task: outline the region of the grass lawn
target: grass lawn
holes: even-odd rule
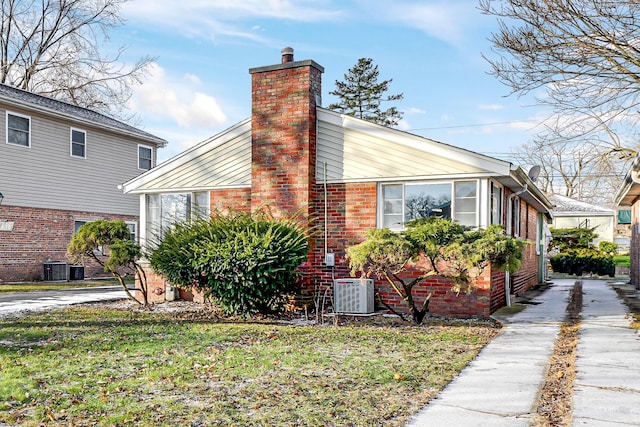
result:
[[[630,256],[628,255],[614,255],[613,259],[616,266],[620,266],[629,267],[630,265]]]
[[[91,306],[78,306],[11,319],[0,319],[0,423],[25,426],[47,425],[230,426],[346,426],[401,426],[456,375],[499,330],[488,324],[440,323],[419,327],[349,325],[345,326],[310,326],[207,320],[181,320],[176,314],[113,309]]]
[[[71,282],[42,282],[20,283],[12,283],[0,284],[0,293],[19,292],[27,292],[49,290],[54,290],[85,287],[95,287],[119,285],[116,279],[100,279],[98,280],[70,281]],[[133,283],[133,279],[131,279],[129,283]]]

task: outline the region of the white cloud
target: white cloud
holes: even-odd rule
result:
[[[403,131],[407,131],[411,130],[411,126],[407,120],[405,119],[401,119],[398,123],[397,127],[398,129]]]
[[[187,81],[191,82],[193,85],[198,86],[202,83],[199,77],[193,74],[189,73],[186,73],[184,77]]]
[[[196,91],[195,87],[200,85],[200,79],[193,75],[185,75],[183,80],[172,81],[166,74],[164,69],[155,63],[150,69],[150,74],[143,84],[136,88],[132,100],[132,109],[143,118],[145,122],[155,121],[161,118],[170,119],[182,128],[194,127],[206,129],[212,129],[221,125],[227,121],[227,117],[215,98],[201,92]]]
[[[426,114],[426,110],[415,107],[411,107],[402,111],[406,112],[404,113],[411,114]]]
[[[475,25],[480,14],[475,5],[470,0],[428,1],[397,1],[391,2],[384,0],[360,0],[360,4],[363,10],[369,10],[372,16],[420,30],[431,37],[455,45],[462,44],[469,27]]]
[[[263,27],[246,21],[258,19],[279,19],[300,22],[321,22],[342,19],[344,13],[338,7],[332,7],[330,0],[154,0],[137,0],[124,4],[123,15],[130,20],[151,25],[155,28],[178,32],[185,36],[216,40],[222,37],[238,38],[266,42],[258,33]]]

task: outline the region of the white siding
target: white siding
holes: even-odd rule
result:
[[[184,190],[212,189],[218,187],[237,187],[250,185],[251,177],[251,134],[249,129],[221,144],[216,144],[215,140],[209,143],[210,150],[203,146],[199,155],[168,170],[164,173],[136,188],[138,192],[146,190],[160,191],[169,190],[175,191]]]
[[[489,158],[411,134],[370,124],[323,110],[320,110],[318,123],[317,176],[319,180],[324,179],[324,161],[327,165],[327,181],[336,181],[376,180],[456,177],[463,178],[467,176],[478,177],[509,173],[508,163]]]
[[[79,127],[73,121],[15,108],[6,104],[0,106],[0,114],[4,117],[6,109],[31,116],[31,148],[5,144],[6,124],[0,128],[0,190],[5,196],[3,204],[17,206],[134,215],[138,215],[139,204],[137,196],[124,194],[117,186],[141,173],[137,166],[137,144],[149,142],[130,138],[82,124],[81,128],[86,131],[86,158],[72,157],[69,151],[70,127]]]

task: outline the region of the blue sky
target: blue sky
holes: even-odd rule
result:
[[[405,113],[400,129],[489,155],[508,159],[512,149],[531,140],[543,119],[542,110],[534,105],[533,98],[523,99],[508,95],[509,89],[487,73],[491,69],[480,53],[491,54],[488,38],[498,28],[495,18],[481,15],[474,0],[411,1],[351,0],[133,0],[121,9],[126,25],[112,35],[112,42],[128,44],[127,59],[133,61],[144,55],[158,57],[143,85],[136,89],[130,107],[139,117],[139,127],[169,141],[170,145],[159,152],[159,161],[164,160],[250,116],[250,68],[280,63],[280,49],[289,45],[295,49],[295,60],[313,59],[325,68],[323,76],[323,106],[336,101],[328,93],[360,57],[370,57],[379,67],[381,79],[393,79],[389,93],[404,93],[405,99],[395,105]]]

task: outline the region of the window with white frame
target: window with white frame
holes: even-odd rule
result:
[[[512,200],[511,211],[512,209],[511,224],[512,235],[516,237],[520,236],[521,211],[521,201],[520,197],[514,197]]]
[[[210,200],[209,195],[211,194],[208,191],[204,192],[195,192],[192,197],[193,203],[192,209],[193,215],[198,217],[205,218],[210,215]]]
[[[152,147],[140,145],[138,145],[138,168],[144,170],[148,170],[152,168],[153,164],[152,165],[153,159],[153,151]]]
[[[30,147],[31,122],[31,118],[28,116],[7,112],[6,115],[6,140],[7,144],[22,145],[20,146]]]
[[[146,196],[146,208],[147,212],[146,221],[146,237],[152,242],[156,241],[169,229],[175,224],[186,221],[195,217],[208,217],[209,213],[209,191],[205,192],[184,193],[164,194],[151,194]]]
[[[72,157],[86,158],[86,132],[82,130],[78,129],[71,128],[70,135],[70,153]]]
[[[130,231],[130,234],[129,239],[134,242],[138,242],[138,234],[137,229],[138,227],[137,222],[132,222],[129,221],[125,222]]]
[[[502,214],[503,194],[503,189],[499,186],[493,182],[491,182],[490,187],[490,218],[491,224],[503,224]]]
[[[381,223],[382,227],[401,230],[408,221],[418,218],[435,217],[452,218],[463,225],[478,226],[478,180],[469,181],[437,182],[414,182],[385,184],[381,185]]]

